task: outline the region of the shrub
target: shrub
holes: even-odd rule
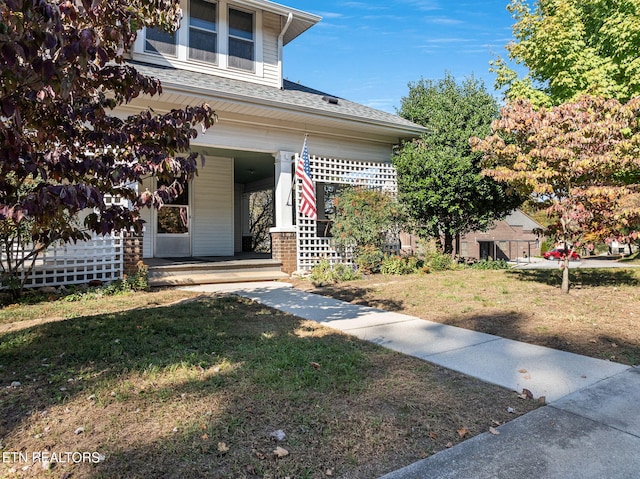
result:
[[[355,255],[355,261],[360,270],[365,273],[370,274],[380,272],[381,265],[385,256],[382,250],[374,246],[366,246],[361,248],[357,248],[357,252]]]
[[[443,271],[453,269],[455,268],[456,264],[454,260],[451,255],[439,252],[440,251],[431,251],[425,256],[425,261],[431,271]]]
[[[425,262],[414,256],[405,256],[391,255],[384,258],[380,267],[380,272],[384,274],[399,275],[412,274],[418,272],[423,266]]]
[[[332,264],[328,259],[323,259],[311,269],[310,279],[314,284],[319,285],[332,284],[343,281],[348,281],[361,278],[360,273],[350,265],[342,263]]]
[[[498,270],[509,269],[510,267],[509,263],[503,259],[497,260],[490,260],[484,259],[470,265],[470,268],[474,269],[485,270]]]

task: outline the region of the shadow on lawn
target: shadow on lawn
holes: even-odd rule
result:
[[[366,366],[366,356],[358,344],[339,334],[324,334],[320,342],[301,320],[234,297],[219,297],[185,304],[53,322],[2,335],[0,357],[5,383],[0,399],[0,434],[5,448],[39,451],[46,447],[59,451],[77,450],[78,444],[85,444],[85,449],[107,445],[111,459],[87,472],[87,477],[179,477],[181,466],[198,464],[198,471],[182,477],[238,477],[238,470],[223,472],[222,457],[227,454],[218,443],[220,437],[233,436],[233,428],[244,428],[250,436],[255,426],[261,430],[255,446],[273,446],[266,431],[279,425],[263,423],[278,416],[277,406],[284,411],[297,406],[313,415],[314,402],[308,395],[322,395],[329,391],[336,396],[355,394],[368,376],[356,373]],[[114,440],[120,433],[118,425],[131,432],[132,423],[141,421],[137,435]],[[247,409],[255,408],[255,424],[246,425]],[[73,435],[78,424],[86,424],[86,432]],[[262,398],[253,397],[256,391],[265,391]],[[322,363],[321,369],[313,368],[315,362]],[[19,381],[21,385],[9,386],[12,381]],[[43,432],[46,423],[51,431]],[[300,471],[287,472],[299,476]],[[59,423],[47,423],[58,418]]]
[[[486,430],[492,420],[507,421],[514,417],[506,411],[513,400],[513,393],[355,339],[298,318],[237,297],[211,297],[184,304],[52,322],[0,335],[0,361],[4,378],[0,395],[0,434],[4,451],[98,451],[107,457],[99,464],[56,464],[53,474],[57,477],[126,478],[169,477],[191,478],[324,477],[330,467],[338,475],[347,470],[355,477],[376,477],[461,440],[456,430],[463,424],[475,434]],[[286,448],[292,452],[286,460],[276,460],[272,452],[278,445],[268,434],[277,429],[287,430]],[[35,477],[51,477],[51,473],[33,465],[30,472]],[[17,387],[7,386],[14,379],[23,383]],[[82,425],[85,432],[74,432]]]
[[[372,287],[361,287],[350,284],[341,283],[335,286],[325,286],[317,287],[311,292],[357,305],[377,308],[386,311],[402,311],[404,307],[404,302],[400,300],[388,298],[376,298],[375,295],[370,295]]]
[[[640,285],[640,277],[636,271],[632,269],[570,269],[570,279],[572,286],[590,287],[597,286],[636,286]],[[560,287],[562,283],[562,271],[558,270],[509,270],[505,273],[511,277],[523,281],[531,281],[554,286]]]

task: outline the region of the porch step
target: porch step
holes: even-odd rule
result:
[[[267,259],[249,259],[245,260],[203,261],[155,265],[150,265],[148,275],[149,285],[154,287],[205,284],[262,281],[272,281],[289,278],[287,274],[281,271],[281,263],[275,260]]]

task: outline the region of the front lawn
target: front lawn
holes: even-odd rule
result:
[[[51,297],[49,301],[6,306],[0,310],[0,432],[3,460],[0,466],[1,477],[112,478],[325,478],[329,477],[372,478],[411,463],[482,432],[537,407],[535,402],[518,398],[518,394],[379,347],[301,319],[231,296],[201,295],[169,291],[89,298],[71,302]]]

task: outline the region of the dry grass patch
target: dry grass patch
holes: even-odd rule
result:
[[[157,305],[164,300],[175,302],[172,291],[155,296],[134,295],[129,298],[136,308],[95,315],[97,303],[86,303],[87,313],[63,320],[33,324],[23,322],[24,328],[0,331],[0,404],[3,414],[0,420],[1,449],[5,453],[25,453],[30,461],[8,460],[0,464],[1,477],[146,478],[152,477],[209,478],[374,478],[452,445],[537,407],[533,402],[521,400],[512,392],[353,338],[313,323],[235,297],[205,296],[169,306]],[[32,453],[96,453],[101,461],[54,462],[50,470],[44,470],[40,461],[32,461]],[[280,442],[271,435],[282,430],[286,436]],[[64,307],[56,315],[65,317]]]
[[[636,269],[621,270],[615,269],[575,270],[571,272],[574,284],[569,295],[560,293],[560,272],[555,270],[476,270],[466,269],[405,277],[376,275],[365,279],[319,288],[306,281],[297,282],[298,287],[351,302],[404,313],[428,320],[585,355],[632,365],[640,364],[640,271]]]

